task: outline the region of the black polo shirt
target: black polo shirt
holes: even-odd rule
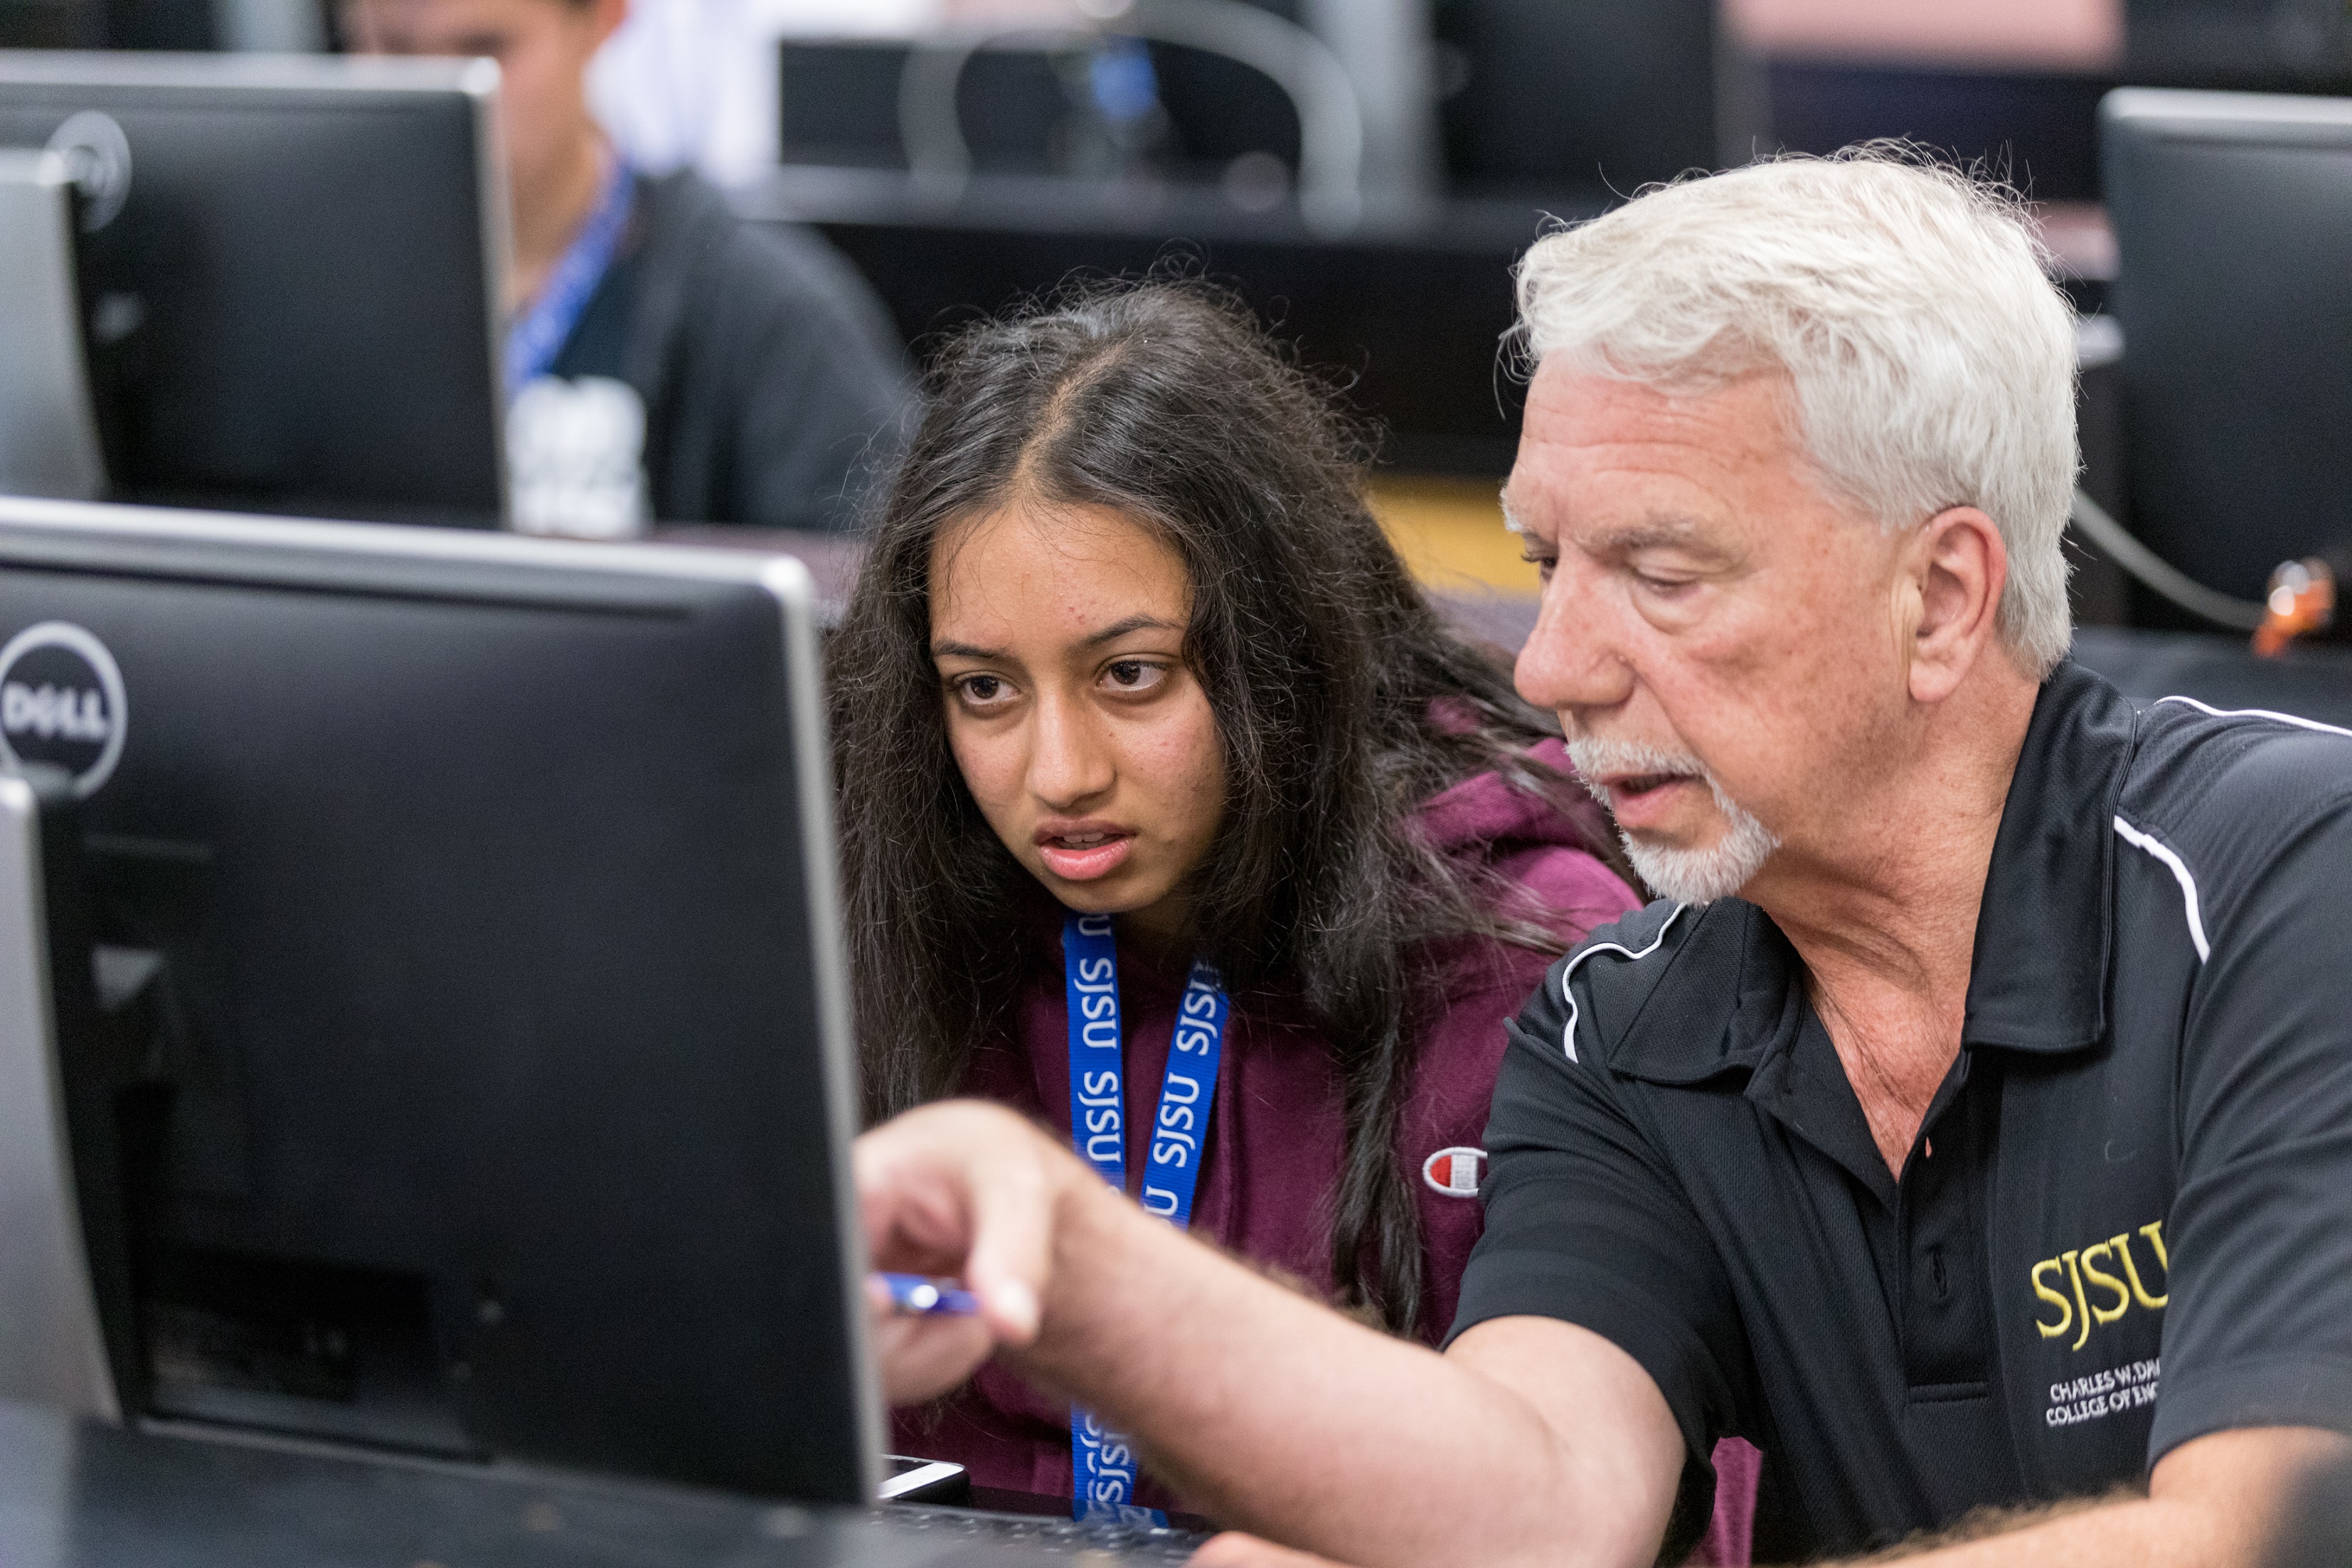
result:
[[[1468,1267],[1454,1333],[1496,1316],[1538,1314],[1589,1326],[1633,1354],[1662,1389],[1688,1440],[1685,1505],[1705,1503],[1714,1440],[1741,1435],[1766,1453],[1758,1560],[1856,1550],[1950,1521],[1976,1505],[2059,1498],[2137,1481],[2169,1448],[2214,1430],[2265,1424],[2352,1427],[2352,734],[2269,716],[2216,715],[2177,698],[2139,712],[2103,680],[2067,664],[2042,688],[1997,836],[1979,920],[1961,1048],[1897,1181],[1882,1161],[1786,938],[1758,907],[1733,898],[1698,908],[1653,904],[1564,958],[1512,1027],[1488,1128],[1485,1234]]]

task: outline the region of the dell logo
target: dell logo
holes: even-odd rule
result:
[[[68,738],[102,743],[112,734],[101,691],[92,688],[79,690],[43,685],[36,689],[16,682],[0,688],[0,727],[12,735],[34,734],[45,740],[61,735]]]
[[[73,778],[75,795],[88,798],[105,783],[121,758],[128,713],[122,677],[111,653],[90,632],[65,622],[48,622],[21,631],[0,650],[0,763],[13,769],[38,763],[57,767]]]

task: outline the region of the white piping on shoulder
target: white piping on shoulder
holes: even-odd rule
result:
[[[2352,737],[2352,730],[2275,711],[2260,709],[2236,710],[2220,710],[2191,697],[2181,695],[2168,695],[2158,700],[2158,706],[2164,703],[2179,703],[2213,717],[2252,717],[2276,721],[2313,731]]]
[[[1570,984],[1575,969],[1590,957],[1607,951],[1637,961],[1655,951],[1687,905],[1678,904],[1663,924],[1650,944],[1636,953],[1617,943],[1601,943],[1584,949],[1570,961],[1562,974],[1562,989],[1568,1015],[1563,1039],[1567,1059],[1571,1062],[1580,1062],[1574,1040],[1580,1012]]]
[[[2117,815],[2112,821],[2116,832],[2127,842],[2156,858],[2169,869],[2182,889],[2188,929],[2201,965],[2210,958],[2210,946],[2201,922],[2199,894],[2194,877],[2175,852]]]

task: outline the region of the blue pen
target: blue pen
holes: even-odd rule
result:
[[[885,1286],[894,1308],[902,1314],[976,1316],[980,1309],[976,1296],[951,1280],[936,1279],[916,1274],[877,1271],[870,1277]]]

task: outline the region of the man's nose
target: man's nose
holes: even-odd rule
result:
[[[1618,613],[1606,601],[1593,569],[1563,555],[1540,599],[1537,622],[1517,658],[1513,674],[1518,695],[1533,705],[1567,716],[1579,710],[1613,707],[1631,695],[1634,681],[1615,625]]]
[[[1035,731],[1030,763],[1029,787],[1034,796],[1054,810],[1078,810],[1086,801],[1109,789],[1116,777],[1110,748],[1103,741],[1097,719],[1084,702],[1050,693],[1041,698],[1035,709]]]

